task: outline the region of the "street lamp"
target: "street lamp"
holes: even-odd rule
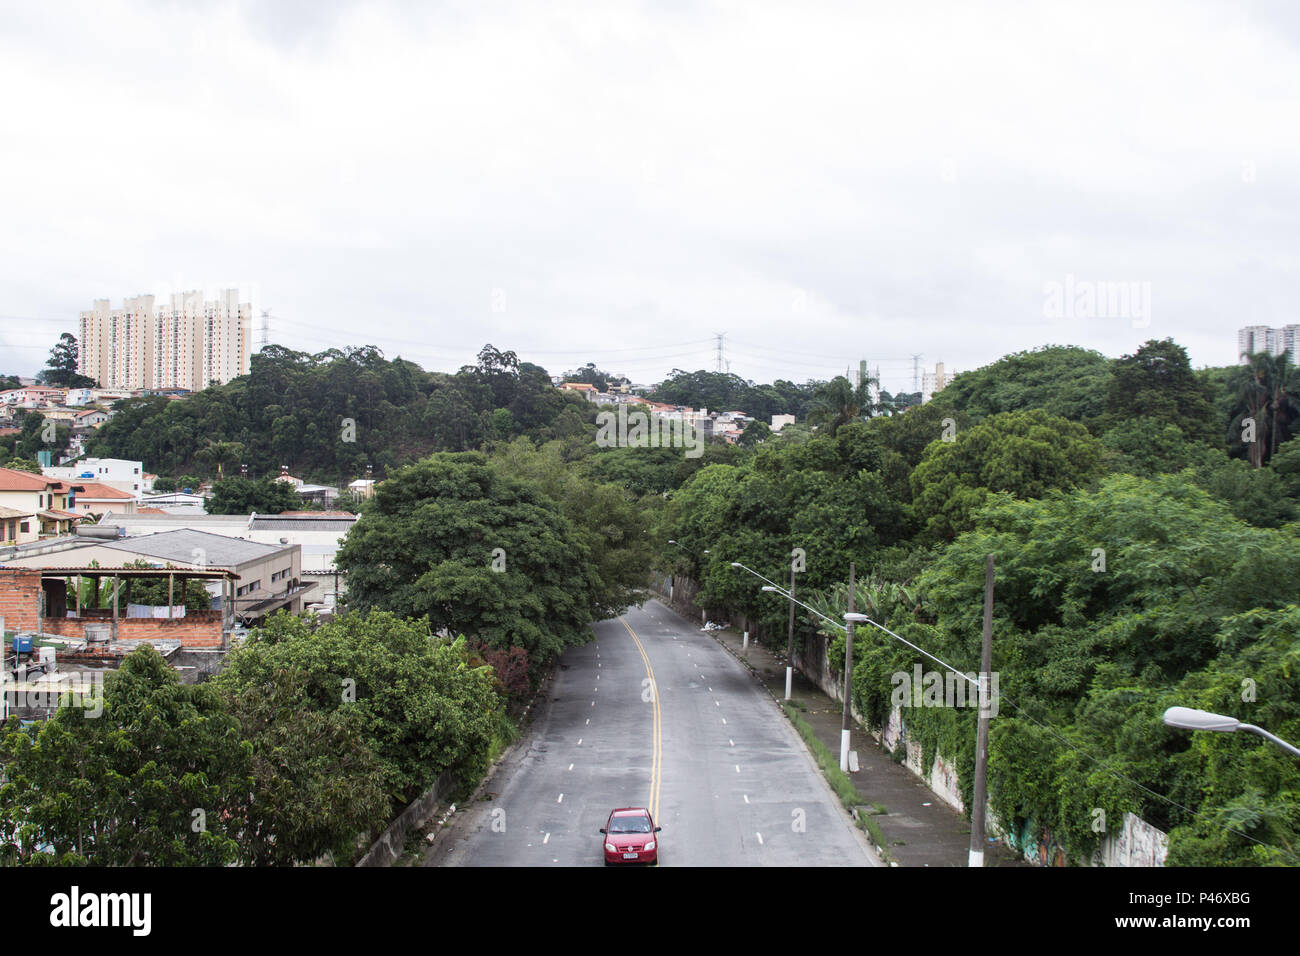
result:
[[[796,604],[807,607],[796,600],[794,595],[795,581],[795,572],[792,564],[790,588],[788,592],[774,585],[765,585],[760,589],[765,592],[782,594],[790,598],[789,611],[785,699],[790,700],[792,696],[794,620],[794,609]],[[832,624],[839,625],[831,619],[825,618]],[[733,566],[741,567],[737,563],[733,562]]]
[[[761,591],[780,594],[787,597],[795,603],[821,618],[833,626],[842,630],[846,629],[845,625],[839,623],[824,614],[796,599],[785,589],[778,586],[763,586]]]
[[[1163,715],[1163,721],[1167,726],[1196,731],[1235,732],[1240,730],[1254,733],[1269,740],[1293,755],[1300,757],[1300,749],[1255,725],[1244,723],[1236,718],[1196,709],[1176,706],[1168,708]]]

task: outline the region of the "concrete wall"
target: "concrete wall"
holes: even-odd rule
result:
[[[1116,833],[1106,835],[1092,861],[1093,866],[1116,867],[1147,867],[1164,866],[1168,850],[1168,835],[1131,813],[1125,813],[1121,829]]]
[[[452,791],[457,777],[450,771],[446,771],[435,783],[432,788],[406,808],[389,826],[356,865],[360,867],[388,867],[399,858],[411,831],[421,825],[431,817],[448,793]]]

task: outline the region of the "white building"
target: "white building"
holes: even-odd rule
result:
[[[120,309],[113,310],[108,299],[95,300],[92,310],[81,312],[78,371],[109,389],[160,389],[179,388],[198,392],[213,382],[222,384],[249,371],[252,305],[238,302],[238,289],[222,290],[214,300],[205,301],[200,291],[171,294],[168,304],[155,306],[154,295],[127,297]]]
[[[139,502],[147,488],[141,461],[100,458],[87,458],[69,465],[44,468],[43,473],[48,477],[66,480],[80,479],[94,481],[130,494]]]
[[[1265,353],[1275,356],[1286,353],[1293,364],[1300,364],[1300,324],[1290,324],[1281,328],[1273,328],[1266,326],[1251,326],[1238,329],[1238,361],[1242,364],[1246,364],[1245,355]]]
[[[944,363],[936,363],[934,371],[926,371],[922,373],[922,385],[921,400],[923,404],[929,402],[934,395],[943,390],[949,380],[946,375]]]

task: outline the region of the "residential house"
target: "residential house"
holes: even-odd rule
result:
[[[123,514],[134,514],[137,510],[137,500],[134,495],[102,483],[85,481],[80,486],[80,490],[76,493],[74,509],[76,513],[98,517],[108,513]]]
[[[78,413],[74,419],[74,427],[96,429],[111,418],[110,413],[98,408],[89,408]]]
[[[60,466],[43,469],[45,474],[52,477],[74,480],[94,481],[122,491],[128,492],[138,501],[142,498],[144,490],[143,467],[142,462],[130,460],[102,458],[85,458],[69,466]]]
[[[599,391],[595,386],[587,383],[565,382],[558,387],[562,390],[571,391],[578,393],[593,403],[598,402]]]
[[[0,392],[0,402],[9,406],[36,409],[62,404],[66,394],[64,389],[32,385]]]
[[[74,512],[74,498],[80,486],[71,482],[15,469],[0,468],[0,505],[36,516],[39,537],[49,537],[70,533],[79,516]]]
[[[32,542],[39,539],[39,525],[36,512],[23,509],[11,508],[0,504],[0,546],[10,546]]]
[[[250,625],[261,623],[267,615],[282,608],[298,614],[317,591],[317,583],[302,581],[300,545],[267,544],[189,529],[179,529],[134,537],[102,538],[76,535],[52,547],[0,552],[0,568],[40,570],[44,579],[99,578],[138,573],[140,563],[148,563],[156,576],[160,570],[179,579],[204,578],[213,596],[219,638],[221,618]],[[212,612],[188,612],[187,616],[206,615]]]

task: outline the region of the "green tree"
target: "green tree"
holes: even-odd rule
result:
[[[212,495],[204,501],[207,514],[276,514],[288,510],[297,510],[301,505],[301,499],[291,484],[271,477],[256,479],[236,477],[214,482]]]
[[[40,727],[20,728],[11,721],[2,745],[6,781],[0,788],[0,828],[8,837],[7,853],[14,862],[37,863],[51,860],[40,848],[52,846],[54,860],[102,866],[179,865],[223,865],[237,860],[237,808],[233,795],[247,792],[247,750],[236,725],[208,685],[184,686],[156,650],[146,644],[126,657],[120,668],[105,679],[102,715],[81,707],[64,707]]]
[[[38,381],[47,385],[65,388],[96,387],[98,383],[92,378],[80,374],[78,370],[79,360],[79,351],[77,339],[70,333],[64,332],[51,350],[47,366],[38,374]]]
[[[532,482],[511,477],[479,453],[442,453],[396,472],[378,487],[361,520],[346,537],[335,562],[348,576],[349,603],[355,608],[387,610],[408,618],[426,619],[436,630],[469,635],[496,647],[524,646],[536,665],[551,659],[565,647],[590,640],[589,623],[602,605],[601,596],[608,593],[591,558],[591,546],[554,500]]]
[[[489,667],[468,668],[465,642],[435,638],[425,624],[377,611],[364,614],[353,612],[312,630],[305,621],[280,612],[232,654],[225,669],[210,683],[246,702],[236,708],[264,746],[261,755],[271,760],[277,750],[295,746],[286,728],[296,725],[314,736],[303,744],[309,759],[286,774],[269,765],[258,770],[274,792],[292,794],[301,783],[308,789],[296,795],[322,809],[328,841],[346,834],[351,825],[374,817],[374,792],[361,792],[361,799],[328,806],[339,794],[340,782],[327,779],[335,771],[348,781],[369,770],[358,740],[379,760],[378,782],[395,807],[412,800],[446,772],[454,773],[463,784],[473,784],[486,768],[490,742],[502,712]],[[290,707],[288,724],[282,722],[245,695],[291,685],[293,693],[273,696],[266,706],[275,711]],[[286,822],[290,807],[261,810],[263,822]],[[295,698],[306,710],[331,720],[310,719],[296,709]],[[338,757],[335,770],[327,758],[333,747]],[[258,727],[268,727],[269,737],[259,737]]]
[[[1100,353],[1072,346],[1049,345],[1032,351],[1024,351],[1005,356],[989,366],[957,375],[932,401],[939,406],[964,411],[976,420],[1000,413],[1036,409],[1094,428],[1105,412],[1110,380],[1113,375],[1113,363]]]
[[[1111,421],[1138,420],[1154,432],[1165,425],[1175,425],[1193,440],[1209,442],[1215,438],[1215,414],[1208,390],[1192,371],[1185,349],[1167,338],[1161,341],[1149,340],[1134,353],[1115,360],[1107,394],[1107,411]]]
[[[1035,410],[997,414],[974,426],[956,432],[952,441],[936,441],[927,446],[911,477],[916,515],[932,535],[947,539],[972,526],[975,512],[992,492],[1009,492],[1021,498],[1039,497],[1051,490],[1086,484],[1101,474],[1102,446],[1081,425]]]
[[[383,784],[383,768],[365,734],[363,716],[357,708],[319,709],[300,692],[313,678],[309,672],[289,669],[301,658],[285,647],[267,667],[246,666],[236,675],[217,684],[227,695],[228,704],[251,748],[251,773],[254,797],[244,809],[238,839],[243,863],[258,866],[310,863],[329,850],[337,862],[346,863],[357,836],[372,834],[388,820],[390,801]],[[411,706],[420,707],[422,702],[412,698]]]
[[[225,477],[223,468],[225,464],[239,461],[244,452],[244,447],[240,442],[215,441],[208,444],[195,453],[195,459],[215,467],[218,481]]]
[[[818,388],[809,408],[807,419],[810,424],[825,425],[831,437],[843,425],[870,416],[872,409],[869,387],[876,382],[870,377],[855,386],[845,377],[839,376]]]

